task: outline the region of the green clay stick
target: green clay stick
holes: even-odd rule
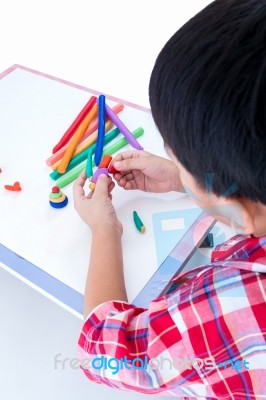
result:
[[[146,232],[145,231],[145,228],[143,223],[138,215],[136,211],[133,211],[133,217],[136,228],[142,233]]]
[[[86,167],[86,177],[88,178],[92,177],[93,173],[92,165],[93,161],[92,158],[93,154],[93,150],[90,148],[88,152]]]
[[[96,148],[96,142],[89,147],[73,158],[70,162],[66,170],[67,173],[83,161],[87,159],[88,156],[88,152],[92,149],[91,151],[94,153]],[[109,133],[105,135],[104,141],[104,145],[105,145],[112,141],[120,132],[118,128],[116,128]],[[58,179],[63,175],[57,172],[57,169],[50,174],[50,177],[54,180]]]

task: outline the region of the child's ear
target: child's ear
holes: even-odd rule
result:
[[[254,217],[254,210],[251,204],[247,201],[240,199],[228,198],[220,197],[216,197],[216,200],[206,207],[203,208],[208,214],[227,225],[231,225],[236,234],[244,234],[249,235],[254,233],[255,228]]]
[[[246,209],[243,209],[242,214],[242,223],[240,224],[239,225],[238,220],[234,220],[234,219],[231,220],[231,224],[232,228],[237,232],[235,233],[241,233],[247,235],[253,234],[254,232],[255,227],[253,221],[250,214],[249,213]]]
[[[231,225],[234,230],[238,233],[242,233],[246,235],[249,235],[254,233],[255,229],[254,219],[253,217],[252,208],[248,207],[248,205],[246,201],[238,200],[236,200],[237,202],[240,206],[240,215],[239,215],[234,218],[234,215],[231,220]]]

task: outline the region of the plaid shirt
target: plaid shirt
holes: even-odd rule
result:
[[[232,399],[236,400],[251,399],[266,399],[266,237],[257,238],[238,235],[213,250],[211,264],[198,267],[181,275],[173,281],[173,289],[166,295],[151,302],[148,309],[140,308],[123,301],[109,301],[99,305],[91,312],[83,326],[78,345],[81,367],[89,379],[118,389],[131,390],[145,394],[162,395],[185,398]]]

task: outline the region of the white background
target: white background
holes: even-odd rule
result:
[[[150,74],[157,55],[165,43],[178,28],[201,9],[211,2],[207,0],[166,0],[162,1],[154,0],[104,0],[100,1],[84,0],[34,0],[0,0],[0,72],[15,64],[20,64],[99,91],[123,99],[148,107],[148,87]],[[103,388],[84,379],[77,380],[73,374],[73,385],[78,384],[77,390],[69,391],[72,373],[61,373],[60,378],[53,370],[53,358],[56,352],[63,352],[75,356],[75,346],[73,342],[78,330],[69,322],[68,331],[73,327],[73,335],[64,335],[65,312],[45,298],[43,302],[33,295],[33,289],[23,290],[23,284],[15,285],[9,279],[2,276],[0,284],[1,302],[7,312],[2,317],[1,325],[6,327],[0,333],[0,354],[1,358],[0,377],[1,398],[8,400],[16,397],[23,400],[54,398],[71,399],[97,399],[108,395],[110,399],[129,399],[150,398],[127,393],[119,393]],[[53,334],[54,329],[53,325],[61,329],[61,346],[58,345],[58,335]],[[50,307],[57,307],[57,316],[51,320]],[[40,336],[31,334],[37,329],[43,334],[41,343],[38,341]],[[20,314],[19,325],[14,323]],[[16,369],[16,360],[22,361]],[[13,294],[8,299],[5,293]],[[12,300],[12,307],[7,311]]]
[[[149,106],[148,97],[148,86],[150,74],[157,55],[165,43],[180,26],[209,3],[209,0],[136,0],[132,1],[120,0],[34,0],[12,0],[6,1],[0,0],[0,71],[16,63],[71,81],[113,96],[145,106]]]

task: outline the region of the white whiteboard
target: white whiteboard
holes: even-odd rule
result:
[[[72,183],[62,189],[69,199],[68,207],[60,210],[53,209],[49,204],[49,194],[54,183],[49,176],[50,170],[45,161],[51,154],[52,149],[94,92],[84,88],[79,88],[19,66],[0,79],[0,167],[3,171],[0,175],[0,243],[57,279],[80,293],[83,293],[89,260],[91,236],[89,229],[80,219],[73,208]],[[125,191],[117,186],[113,193],[113,200],[118,216],[124,227],[123,242],[125,278],[129,301],[133,299],[147,282],[158,267],[152,223],[152,217],[154,213],[169,211],[185,208],[195,207],[185,195],[174,193],[158,195],[134,191]],[[124,109],[119,116],[131,131],[140,126],[144,128],[144,135],[138,139],[146,151],[165,156],[162,140],[154,124],[149,111],[125,103]],[[141,235],[135,228],[132,217],[132,210],[137,210],[145,223],[146,233]],[[22,192],[9,192],[4,189],[4,184],[10,184],[20,180]],[[123,100],[114,101],[106,94],[107,103],[111,106]]]

